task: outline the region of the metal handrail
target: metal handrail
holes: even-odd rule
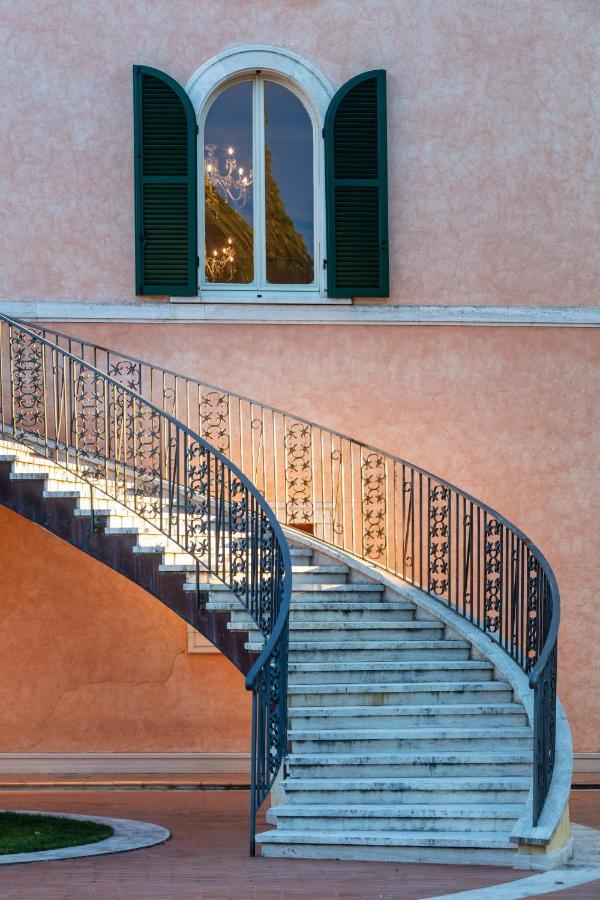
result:
[[[30,447],[135,512],[195,559],[199,602],[199,570],[201,566],[227,585],[251,616],[264,639],[264,647],[246,676],[246,687],[252,691],[251,829],[250,850],[254,855],[255,817],[271,788],[286,751],[288,626],[291,589],[291,554],[280,524],[262,495],[238,466],[191,428],[131,388],[45,336],[44,332],[0,314],[0,433]],[[224,552],[229,538],[229,553]]]
[[[551,782],[555,753],[557,640],[560,615],[559,591],[553,571],[539,549],[520,529],[489,506],[449,482],[412,463],[309,420],[238,394],[52,329],[40,329],[59,342],[63,340],[145,396],[153,397],[157,405],[170,408],[214,443],[248,475],[273,508],[283,524],[310,532],[314,537],[367,560],[417,586],[480,629],[499,644],[527,675],[534,694],[534,770],[533,825],[538,823]]]

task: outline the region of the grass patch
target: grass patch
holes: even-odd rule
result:
[[[43,816],[34,814],[14,812],[0,812],[0,855],[41,851],[92,843],[103,840],[113,835],[113,827],[98,822],[77,820],[59,816]]]

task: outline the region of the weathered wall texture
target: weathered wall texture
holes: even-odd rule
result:
[[[0,293],[4,299],[129,299],[134,294],[131,64],[142,63],[163,69],[183,83],[209,57],[239,42],[278,45],[299,53],[323,71],[336,87],[358,72],[381,66],[389,71],[389,124],[391,283],[392,300],[402,303],[593,305],[596,301],[600,261],[597,225],[593,95],[598,86],[596,55],[600,31],[600,8],[596,0],[508,0],[480,3],[469,0],[368,0],[359,4],[337,0],[240,0],[232,17],[213,4],[183,0],[78,0],[69,4],[48,0],[21,0],[4,4],[0,46],[4,77],[0,125],[3,144],[0,204],[4,217]]]
[[[5,299],[124,300],[134,297],[131,64],[140,62],[166,70],[182,83],[211,56],[238,42],[237,26],[244,42],[284,46],[313,62],[336,86],[357,73],[377,66],[388,69],[391,256],[391,303],[594,305],[600,276],[593,97],[599,86],[595,55],[600,29],[598,0],[367,0],[357,4],[338,0],[240,0],[233,19],[218,5],[186,0],[76,0],[23,0],[3,4],[0,50],[5,76],[0,110],[2,238],[0,296]],[[595,686],[600,675],[597,541],[598,331],[576,329],[248,326],[103,326],[88,324],[62,328],[315,419],[431,469],[487,502],[522,527],[541,548],[556,571],[563,597],[560,690],[573,726],[576,750],[599,750],[600,717]],[[248,701],[241,678],[224,658],[186,657],[184,623],[133,585],[0,508],[1,750],[248,750]]]
[[[206,656],[188,655],[185,622],[131,582],[22,517],[0,506],[0,752],[202,751],[207,752],[248,752],[250,740],[250,698],[244,687],[243,677],[222,654]]]
[[[110,326],[69,324],[65,330],[146,358],[150,347],[153,361],[301,415],[399,455],[450,480],[492,506],[524,530],[547,557],[556,574],[562,594],[560,693],[569,713],[577,750],[599,750],[600,717],[595,690],[600,678],[600,616],[598,612],[599,555],[595,552],[600,444],[599,382],[600,332],[596,329],[428,327],[208,326]]]

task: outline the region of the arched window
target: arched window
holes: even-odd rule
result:
[[[297,94],[281,79],[260,73],[225,84],[209,103],[200,126],[203,150],[204,202],[200,211],[200,233],[204,246],[204,270],[200,288],[249,288],[260,294],[273,289],[319,290],[314,268],[318,253],[315,224],[315,186],[319,183],[314,118]]]
[[[232,48],[204,63],[183,87],[167,74],[145,66],[133,66],[134,110],[136,293],[230,301],[321,302],[329,298],[388,297],[386,82],[382,69],[361,73],[335,91],[313,65],[294,54],[270,46]]]

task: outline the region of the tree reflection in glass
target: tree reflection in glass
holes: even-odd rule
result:
[[[252,283],[254,276],[254,203],[252,179],[253,148],[252,143],[252,81],[247,81],[228,88],[213,103],[206,118],[204,132],[205,155],[204,162],[205,190],[205,277],[209,283]]]
[[[271,81],[264,82],[265,137],[265,201],[266,223],[266,266],[267,280],[272,284],[311,284],[314,277],[313,149],[313,129],[308,113],[299,99],[283,86]]]

